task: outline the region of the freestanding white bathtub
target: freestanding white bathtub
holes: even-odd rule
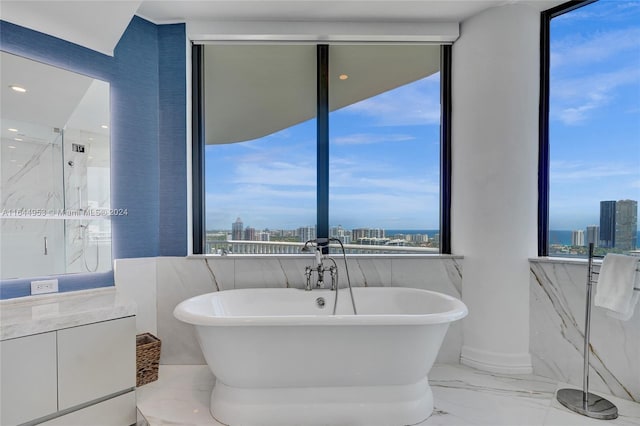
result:
[[[332,315],[335,293],[328,290],[309,291],[279,288],[231,290],[200,295],[182,302],[175,308],[174,316],[180,320],[195,325],[198,339],[205,358],[216,379],[211,398],[210,412],[220,422],[231,426],[338,425],[388,426],[417,424],[433,412],[433,397],[427,378],[450,323],[467,315],[467,308],[460,300],[437,292],[407,288],[353,288],[358,315],[353,315],[348,289],[339,290],[337,315]],[[320,307],[319,298],[324,299],[324,307]]]

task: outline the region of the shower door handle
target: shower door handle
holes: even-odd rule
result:
[[[48,243],[46,235],[44,238],[44,255],[48,255]]]

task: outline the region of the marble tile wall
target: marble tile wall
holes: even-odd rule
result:
[[[156,258],[150,257],[148,258],[119,259],[114,262],[114,279],[116,283],[116,290],[124,297],[128,298],[136,303],[136,329],[137,334],[148,332],[157,335],[157,321],[156,284],[157,278]]]
[[[3,138],[0,145],[0,208],[2,212],[0,248],[2,255],[0,268],[3,278],[12,278],[65,272],[64,224],[60,221],[42,219],[34,220],[24,220],[15,217],[15,210],[20,208],[41,209],[58,209],[63,206],[62,187],[54,183],[62,181],[61,154],[61,138],[49,128],[35,128],[42,139],[37,141],[23,140],[25,136],[16,134],[16,139]],[[44,240],[46,236],[48,244],[48,255],[44,254]]]
[[[582,386],[587,266],[586,262],[545,260],[531,260],[530,265],[530,346],[534,373],[578,386]],[[591,345],[589,387],[591,391],[598,391],[634,401],[640,401],[640,309],[636,308],[634,315],[629,321],[620,321],[609,316],[600,308],[593,306],[592,311],[590,341]]]
[[[64,130],[64,162],[63,166],[65,193],[65,210],[70,211],[83,211],[89,209],[109,208],[110,203],[109,141],[108,132],[106,135],[70,127]],[[65,220],[66,234],[66,273],[107,271],[112,268],[111,245],[111,221],[102,217],[89,220]],[[73,144],[83,145],[85,152],[74,152]],[[92,87],[98,83],[103,87],[99,90],[105,91],[104,82],[93,82]],[[75,122],[73,116],[69,122]]]
[[[304,267],[312,263],[312,256],[288,256],[236,257],[229,256],[210,258],[156,257],[157,293],[157,333],[162,342],[161,364],[205,364],[192,327],[173,318],[173,310],[178,303],[190,297],[208,292],[238,288],[285,287],[303,288],[305,284]],[[348,258],[349,274],[353,286],[401,286],[434,290],[461,298],[461,259],[452,257],[398,256],[364,256]],[[451,325],[438,357],[439,362],[458,363],[462,341],[462,329],[459,321]],[[119,274],[126,274],[127,264],[116,261],[116,286],[136,284],[118,278]],[[346,285],[346,273],[342,258],[335,257],[339,268],[340,286]]]
[[[74,211],[109,207],[109,162],[108,140],[83,131],[75,130],[69,133],[76,135],[71,140],[62,142],[62,134],[47,127],[24,123],[19,123],[37,130],[38,139],[32,134],[15,139],[3,138],[0,147],[0,209],[3,213],[0,228],[2,236],[0,250],[3,254],[1,261],[2,278],[11,278],[82,272],[102,272],[112,269],[110,220],[102,218],[87,220],[83,219],[63,220],[56,218],[35,219],[27,217],[28,213],[17,213],[15,209],[32,209],[34,215],[60,216],[63,211]],[[72,142],[81,142],[85,145],[86,153],[72,152]],[[96,141],[90,142],[86,137],[94,135]],[[47,252],[43,251],[47,239]]]
[[[3,138],[0,145],[0,159],[2,167],[0,171],[0,187],[2,191],[0,205],[1,209],[31,208],[36,209],[58,209],[63,207],[62,180],[61,151],[61,137],[59,133],[54,133],[51,129],[29,123],[19,123],[34,129],[38,139],[34,140],[21,140],[27,137],[16,132],[17,137],[13,139]]]

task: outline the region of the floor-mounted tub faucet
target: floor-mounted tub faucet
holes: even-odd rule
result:
[[[322,247],[317,245],[316,240],[308,240],[305,244],[302,250],[304,253],[309,251],[308,244],[316,244],[315,259],[316,267],[306,266],[305,269],[306,283],[305,290],[309,291],[313,288],[325,288],[325,284],[324,273],[328,271],[331,277],[331,290],[335,290],[337,286],[337,268],[334,261],[330,259],[334,264],[328,267],[325,266],[323,262],[325,258],[321,251]],[[314,270],[317,274],[317,279],[316,283],[313,287],[311,283],[311,277]]]
[[[342,253],[352,305],[354,315],[357,315],[356,305],[354,300],[348,267],[345,248],[341,240],[334,238],[307,240],[301,250],[303,252],[310,252],[309,244],[316,246],[316,267],[306,266],[305,269],[306,283],[305,290],[310,291],[315,288],[324,288],[324,272],[329,271],[331,276],[331,290],[336,290],[334,300],[333,315],[336,315],[338,302],[338,277],[337,264],[333,258],[323,256],[323,249],[328,253],[328,246],[330,242],[335,242],[340,245]],[[314,270],[318,273],[318,280],[314,288],[311,286],[311,277]],[[330,261],[334,264],[328,268],[323,265],[323,258]]]

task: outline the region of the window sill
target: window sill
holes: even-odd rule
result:
[[[314,258],[314,253],[301,254],[229,254],[225,255],[213,254],[200,255],[192,254],[187,256],[187,259],[214,259],[223,258],[234,259],[251,259],[280,258],[293,259],[297,258],[306,259]],[[438,254],[347,254],[347,258],[384,259],[384,258],[395,259],[419,259],[430,260],[453,259],[462,259],[465,257],[460,255]],[[342,254],[331,254],[330,257],[337,258],[341,258]]]
[[[537,257],[533,258],[529,258],[530,263],[543,263],[562,264],[587,265],[589,260],[586,258],[575,258],[553,257]],[[595,262],[601,262],[601,259],[596,259]]]

